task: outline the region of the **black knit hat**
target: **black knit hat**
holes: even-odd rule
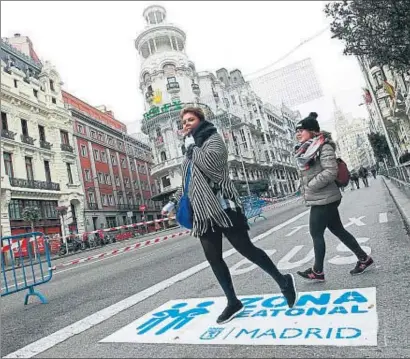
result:
[[[310,131],[319,132],[320,128],[319,124],[317,120],[318,114],[315,112],[310,112],[309,116],[298,122],[296,126],[296,130],[302,129]]]

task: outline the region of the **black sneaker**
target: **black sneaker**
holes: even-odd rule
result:
[[[369,255],[365,261],[358,261],[354,269],[350,271],[350,274],[355,275],[361,274],[370,266],[375,262],[373,260]]]
[[[284,276],[286,280],[286,284],[284,288],[281,289],[282,294],[283,294],[287,301],[289,308],[293,307],[297,299],[297,292],[294,278],[292,274],[286,274]]]
[[[314,272],[312,268],[310,268],[302,272],[301,271],[297,271],[297,274],[303,278],[313,282],[321,282],[325,281],[324,273],[318,273]]]
[[[228,305],[217,319],[217,324],[224,324],[230,321],[231,320],[244,309],[242,302],[238,300],[238,302],[232,305]]]

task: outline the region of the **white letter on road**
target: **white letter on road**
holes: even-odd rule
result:
[[[344,256],[337,255],[334,257],[328,260],[329,263],[337,265],[343,265],[356,263],[358,259],[357,258],[343,243],[338,244],[338,245],[336,249],[340,252],[347,252],[351,253],[351,255],[346,257]],[[371,248],[367,246],[362,246],[362,248],[369,256],[371,253]],[[370,238],[357,238],[358,244],[367,242]]]
[[[303,245],[299,245],[297,246],[296,246],[281,259],[277,265],[278,269],[281,269],[286,270],[291,269],[302,266],[302,265],[311,261],[314,257],[314,251],[312,248],[309,252],[304,258],[296,262],[291,263],[290,260],[305,246]]]

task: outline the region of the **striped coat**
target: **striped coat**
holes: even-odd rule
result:
[[[237,191],[233,183],[229,177],[228,164],[227,165],[228,155],[226,147],[221,137],[218,133],[214,133],[205,141],[201,147],[194,146],[192,153],[192,160],[186,158],[182,165],[183,180],[182,185],[177,191],[173,199],[178,202],[185,190],[185,180],[187,173],[188,165],[192,162],[191,174],[191,178],[188,190],[188,194],[193,210],[193,223],[192,236],[201,236],[211,227],[218,226],[224,228],[232,227],[232,222],[222,206],[220,201],[215,194],[210,184],[213,183],[219,188],[223,197],[227,202],[234,203],[236,207],[241,208],[241,202]]]

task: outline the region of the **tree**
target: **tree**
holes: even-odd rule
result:
[[[35,224],[40,218],[40,210],[38,207],[34,206],[28,206],[23,209],[22,216],[24,220],[30,223],[31,228],[31,232],[35,232]],[[29,240],[27,243],[27,250],[30,258],[32,258],[31,247]],[[36,250],[35,252],[34,250],[34,254],[35,260],[37,257]],[[34,242],[33,245],[34,247]]]
[[[368,138],[373,150],[374,154],[376,158],[379,162],[382,162],[384,158],[389,158],[390,156],[390,152],[388,144],[386,139],[384,135],[377,133],[370,133],[369,135],[368,133]]]
[[[404,73],[410,69],[410,1],[406,0],[357,0],[345,1],[337,1],[326,4],[324,11],[327,17],[332,18],[331,29],[333,37],[341,40],[345,43],[344,55],[355,55],[361,57],[366,57],[374,61],[380,65],[388,65],[399,72]]]
[[[34,224],[40,219],[40,210],[38,207],[32,206],[28,206],[23,209],[22,216],[24,220],[30,223],[32,233],[33,232],[35,232]]]

